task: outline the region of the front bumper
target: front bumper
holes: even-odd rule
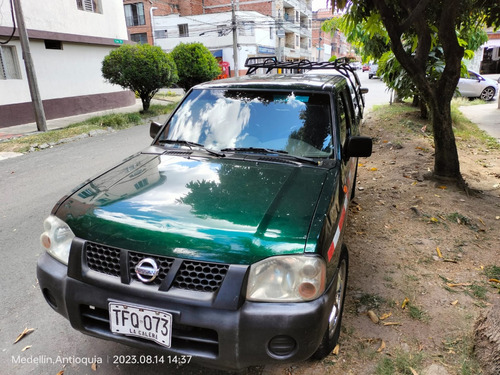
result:
[[[198,364],[229,370],[238,370],[249,366],[285,362],[294,362],[307,359],[317,350],[326,329],[328,317],[334,300],[334,295],[331,287],[320,299],[303,303],[261,303],[246,301],[242,294],[246,278],[247,266],[231,265],[218,293],[204,293],[174,288],[168,291],[153,290],[142,283],[134,281],[123,283],[119,278],[87,269],[83,260],[83,241],[73,243],[69,266],[65,266],[46,253],[41,256],[37,265],[37,275],[42,292],[51,307],[69,320],[74,328],[86,334],[123,343],[153,352],[169,355],[189,355]],[[173,335],[171,348],[166,348],[144,339],[115,334],[110,331],[108,309],[109,301],[118,301],[163,310],[173,315]]]

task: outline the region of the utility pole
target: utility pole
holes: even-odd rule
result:
[[[234,66],[235,76],[238,77],[239,75],[239,71],[238,73],[239,67],[238,50],[237,31],[237,24],[236,15],[235,11],[234,0],[231,0],[232,12],[232,20],[233,42],[233,52]]]
[[[33,62],[31,55],[29,41],[22,11],[20,0],[13,0],[14,5],[19,34],[27,76],[31,97],[34,108],[36,122],[38,131],[47,131],[46,120],[42,100],[39,91],[36,75]]]

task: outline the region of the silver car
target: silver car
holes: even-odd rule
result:
[[[484,77],[479,74],[469,70],[469,77],[464,77],[460,78],[457,88],[460,95],[466,97],[475,98],[479,98],[485,101],[489,101],[492,100],[498,91],[498,83],[490,78]]]

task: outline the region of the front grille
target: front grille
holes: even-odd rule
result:
[[[94,243],[88,242],[86,244],[86,250],[87,264],[89,268],[95,271],[106,274],[114,276],[120,276],[120,250],[118,249]]]
[[[192,261],[183,261],[182,265],[174,281],[173,285],[178,288],[192,290],[210,292],[214,292],[218,290],[226,274],[228,269],[227,265],[205,263]]]
[[[86,241],[85,250],[87,266],[92,270],[105,274],[114,276],[121,277],[122,282],[129,282],[129,280],[139,281],[135,271],[135,267],[139,261],[145,258],[153,258],[159,267],[159,274],[152,282],[147,284],[158,288],[164,281],[171,270],[174,269],[176,273],[170,280],[171,285],[164,285],[161,290],[166,290],[171,286],[175,288],[209,293],[213,293],[218,291],[229,268],[229,265],[214,263],[193,261],[140,253],[112,247]],[[122,264],[127,264],[126,268],[122,270],[120,258],[125,256],[127,260]],[[175,262],[180,263],[178,267],[173,267]]]

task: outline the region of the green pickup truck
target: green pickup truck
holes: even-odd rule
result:
[[[97,177],[84,183],[59,201],[45,221],[40,241],[46,250],[36,265],[39,284],[48,305],[71,322],[72,327],[86,334],[144,349],[153,354],[228,370],[236,370],[255,365],[301,361],[310,358],[324,358],[333,350],[339,337],[348,270],[348,253],[343,241],[349,202],[354,193],[358,158],[371,155],[372,140],[359,135],[366,90],[360,87],[355,73],[342,61],[331,63],[286,63],[270,58],[247,60],[249,75],[199,84],[189,91],[164,124],[151,123],[150,131],[153,140],[151,146]]]

